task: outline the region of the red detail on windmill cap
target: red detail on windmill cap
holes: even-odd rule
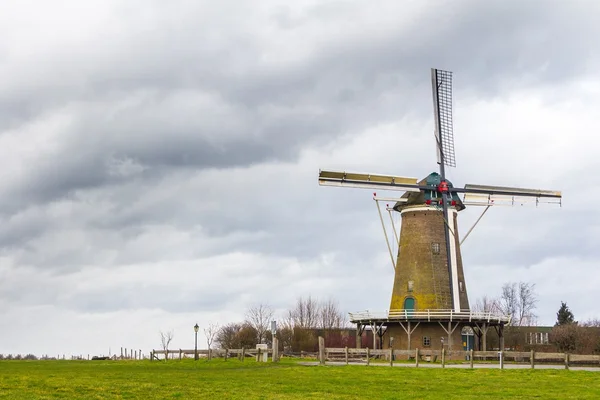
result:
[[[452,200],[451,203],[452,206],[456,206],[457,202],[454,200]]]
[[[430,205],[431,204],[431,200],[429,199],[424,202],[428,205]]]
[[[447,192],[448,190],[448,183],[446,181],[442,181],[439,186],[438,188],[440,192]]]
[[[373,196],[375,197],[376,196],[376,192],[373,192]]]

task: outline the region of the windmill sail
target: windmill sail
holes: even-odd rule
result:
[[[456,167],[455,160],[453,129],[452,104],[452,72],[431,68],[432,90],[434,110],[435,130],[438,163],[440,167],[441,182],[445,184],[445,166]],[[447,189],[441,192],[443,198],[442,205],[443,215],[446,222],[444,225],[444,232],[446,247],[446,251],[450,289],[453,309],[459,311],[460,305],[458,286],[458,272],[457,267],[458,261],[455,243],[451,239],[454,235],[453,227],[451,227],[451,214],[448,204],[452,199],[451,193]]]
[[[436,69],[431,69],[435,127],[437,151],[438,163],[452,167],[456,167],[454,146],[453,129],[452,100],[452,72]]]
[[[357,173],[341,171],[333,171],[319,170],[319,185],[326,186],[337,186],[374,189],[405,191],[419,191],[420,187],[417,183],[417,178],[386,175],[380,175],[364,173]]]
[[[496,186],[482,185],[466,184],[463,190],[457,188],[454,191],[472,194],[481,194],[494,195],[511,196],[534,197],[561,198],[562,194],[561,191],[545,190],[510,187]]]

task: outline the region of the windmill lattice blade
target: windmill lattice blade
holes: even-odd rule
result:
[[[389,190],[414,191],[419,191],[417,183],[417,178],[402,177],[398,176],[380,175],[364,173],[358,173],[339,171],[331,171],[321,170],[319,173],[319,184],[325,186],[340,186]]]
[[[443,159],[443,164],[452,167],[456,167],[453,130],[452,93],[452,72],[436,69],[432,69],[432,85],[436,134],[436,138],[438,147],[438,160]]]
[[[477,194],[503,196],[530,197],[562,198],[562,193],[559,191],[532,189],[509,187],[496,186],[480,185],[468,184],[462,189],[457,188],[453,191],[473,194]]]

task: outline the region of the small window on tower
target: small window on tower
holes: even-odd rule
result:
[[[440,252],[440,244],[438,243],[431,243],[431,250],[433,254],[439,254]]]
[[[407,287],[408,292],[412,292],[414,287],[414,281],[410,280],[409,282],[408,280],[408,289]]]
[[[464,288],[463,283],[461,280],[459,283],[459,288],[460,292],[464,292]]]
[[[427,336],[423,336],[423,346],[426,347],[430,347],[431,345],[431,338]]]

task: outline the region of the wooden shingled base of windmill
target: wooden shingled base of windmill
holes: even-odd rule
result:
[[[510,316],[492,312],[476,312],[470,310],[460,248],[462,243],[491,206],[542,203],[561,204],[562,194],[556,191],[477,185],[466,185],[459,189],[445,178],[445,166],[455,167],[452,115],[452,72],[432,69],[431,73],[439,173],[434,172],[421,180],[398,176],[319,170],[319,185],[401,191],[405,192],[400,198],[387,198],[374,195],[395,274],[389,310],[380,312],[369,311],[350,313],[350,321],[357,326],[357,347],[361,346],[363,332],[368,326],[373,332],[373,348],[415,349],[476,350],[486,351],[487,337],[490,327],[498,336],[499,348],[504,349],[503,327],[510,322]],[[484,206],[483,213],[461,241],[458,234],[457,215],[467,206]],[[386,206],[392,225],[393,235],[388,235],[381,210],[380,202],[393,202],[393,206]],[[399,212],[402,222],[398,233],[392,215]],[[395,239],[399,252],[394,256],[391,243]]]

